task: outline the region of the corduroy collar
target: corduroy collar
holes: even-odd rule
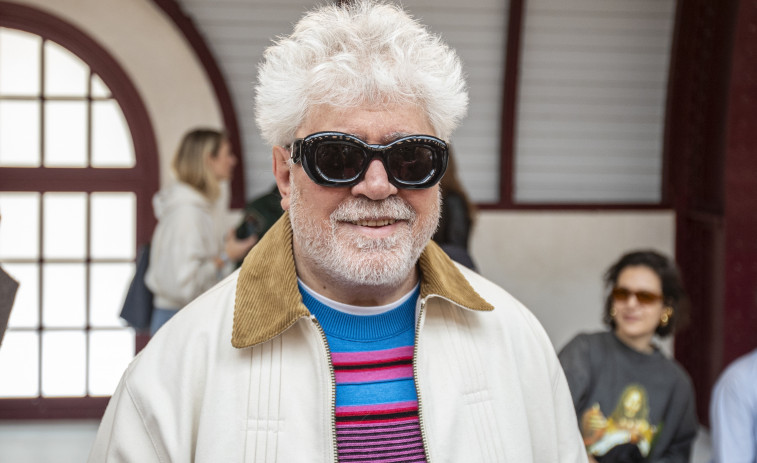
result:
[[[303,303],[297,287],[297,278],[292,248],[292,232],[288,213],[285,213],[246,257],[241,267],[237,283],[232,336],[232,345],[237,348],[245,348],[265,342],[279,335],[303,317],[309,317],[310,313]],[[431,295],[437,295],[473,310],[490,311],[494,308],[474,290],[446,254],[434,242],[429,242],[420,256],[418,263],[421,277],[421,299]]]

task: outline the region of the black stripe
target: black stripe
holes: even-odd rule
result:
[[[348,456],[369,456],[373,455],[376,456],[380,456],[391,453],[413,455],[417,455],[423,453],[423,449],[422,445],[416,445],[415,447],[407,449],[398,449],[386,447],[383,447],[382,450],[372,450],[368,449],[363,452],[350,452]],[[345,454],[348,452],[339,452],[342,454],[340,456]]]
[[[394,366],[401,366],[412,365],[412,357],[407,359],[403,359],[392,361],[382,362],[360,363],[344,363],[334,364],[334,371],[351,370],[369,369],[384,368]]]
[[[366,424],[366,426],[360,427],[355,427],[353,426],[340,430],[345,432],[352,431],[358,432],[362,429],[370,428],[376,430],[392,430],[402,428],[409,428],[420,429],[419,421],[405,421],[401,423],[393,423],[371,424]]]
[[[365,461],[372,462],[381,461],[376,458],[375,452],[374,454],[368,456],[364,456],[339,454],[339,462],[360,462]],[[420,462],[425,461],[425,454],[422,448],[421,450],[405,455],[399,455],[388,457],[394,459],[403,456],[406,458],[414,458],[403,460],[408,462],[412,461],[416,461]]]
[[[383,417],[404,416],[408,414],[417,414],[417,407],[403,407],[398,409],[384,410],[380,410],[368,411],[363,413],[355,412],[337,412],[336,414],[337,418],[342,417],[352,416],[371,417]]]
[[[411,440],[405,443],[398,443],[395,445],[388,446],[382,445],[378,445],[379,442],[390,440],[389,438],[385,439],[377,439],[369,441],[377,444],[368,444],[367,442],[363,445],[347,445],[348,443],[344,441],[339,441],[339,448],[343,447],[355,450],[360,449],[370,450],[377,447],[387,449],[393,449],[397,451],[410,450],[414,448],[422,448],[422,441],[419,435],[415,440]],[[398,438],[393,438],[391,439],[395,440]]]
[[[418,433],[420,436],[420,428],[417,426],[413,428],[403,429],[388,429],[384,430],[378,429],[370,429],[366,432],[356,433],[350,433],[337,430],[337,435],[341,438],[359,437],[361,438],[368,439],[372,437],[376,437],[393,436],[396,434],[411,433],[409,434]]]
[[[350,432],[347,430],[337,430],[337,434],[338,436],[346,438],[354,436],[366,437],[377,436],[383,436],[389,434],[410,433],[419,432],[419,425],[411,428],[395,429],[379,429],[363,428],[367,431],[363,432]]]
[[[361,444],[370,445],[374,445],[388,441],[400,439],[406,440],[407,445],[415,440],[421,441],[420,432],[416,433],[406,433],[412,435],[400,436],[399,433],[394,434],[386,433],[379,435],[372,435],[360,436],[352,435],[347,438],[341,435],[338,435],[339,442],[354,444],[354,448],[359,448]],[[418,434],[416,436],[412,434]]]

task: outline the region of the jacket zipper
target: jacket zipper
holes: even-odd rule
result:
[[[430,463],[430,456],[428,452],[428,448],[422,410],[422,400],[419,384],[418,365],[418,350],[420,339],[419,340],[420,329],[423,321],[426,298],[422,298],[421,301],[415,333],[415,346],[413,356],[413,375],[416,388],[418,407],[418,416],[422,442],[427,463]]]
[[[336,401],[336,385],[335,374],[331,358],[331,354],[327,338],[322,327],[316,318],[311,315],[311,318],[321,336],[327,355],[327,359],[331,381],[331,405],[330,412],[331,430],[334,458],[334,462],[338,463],[338,447],[336,433],[335,415]]]

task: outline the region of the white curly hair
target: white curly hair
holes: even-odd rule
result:
[[[423,109],[438,138],[447,140],[465,115],[468,103],[468,93],[460,59],[454,51],[400,7],[383,1],[357,0],[342,6],[330,5],[320,7],[308,13],[295,25],[293,33],[287,37],[280,37],[265,51],[263,60],[258,67],[258,82],[256,88],[256,120],[264,139],[273,146],[285,146],[291,142],[297,129],[304,121],[310,109],[323,104],[345,109],[368,104],[385,107],[400,104],[417,105]]]

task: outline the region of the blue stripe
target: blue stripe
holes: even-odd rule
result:
[[[415,294],[401,305],[384,313],[375,315],[355,315],[341,312],[321,303],[305,290],[302,286],[298,285],[303,302],[311,313],[316,317],[330,341],[335,338],[359,342],[368,341],[390,340],[414,327],[415,323],[415,309],[419,294],[419,289],[415,289]]]
[[[329,346],[332,352],[367,352],[384,350],[407,346],[412,346],[414,342],[415,331],[413,325],[398,334],[389,338],[359,341],[351,340],[347,340],[334,336],[327,335]]]
[[[407,379],[379,383],[345,384],[337,385],[336,402],[336,407],[343,406],[368,405],[413,401],[418,400],[413,379]]]

